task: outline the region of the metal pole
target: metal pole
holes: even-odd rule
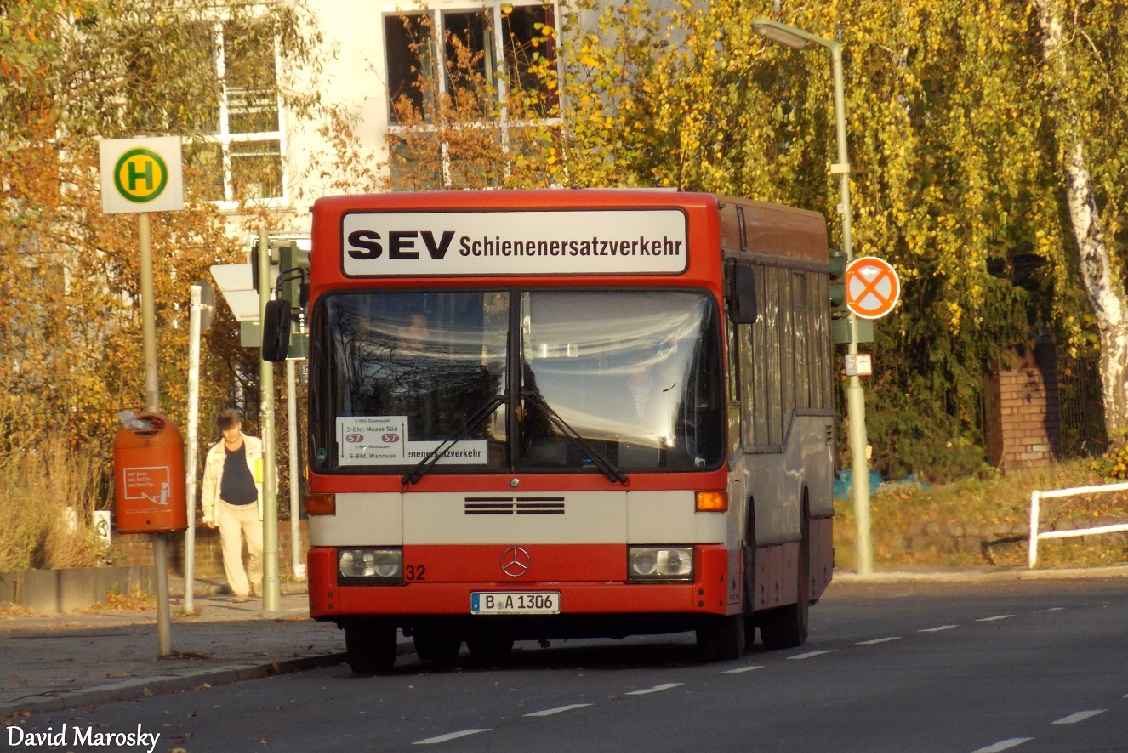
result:
[[[160,408],[155,317],[155,302],[151,242],[151,227],[149,213],[138,213],[140,257],[139,269],[143,341],[143,357],[145,372],[146,409],[151,412],[159,412]],[[150,534],[153,550],[157,583],[158,652],[160,657],[171,656],[171,632],[170,623],[167,548],[167,534],[163,532]]]
[[[846,392],[849,429],[849,442],[852,458],[852,486],[856,525],[855,557],[857,574],[865,576],[873,572],[873,554],[870,528],[868,444],[865,423],[864,392],[859,375],[848,376]],[[834,100],[838,162],[832,169],[840,175],[840,204],[838,209],[841,217],[843,250],[847,263],[853,260],[852,239],[852,214],[849,179],[850,168],[848,155],[841,48],[841,43],[835,40],[825,40],[831,52],[834,86]],[[850,336],[848,355],[856,357],[858,349],[857,315],[850,310],[848,317]]]
[[[139,213],[140,275],[140,289],[143,341],[143,361],[144,365],[146,410],[156,413],[160,411],[155,313],[155,298],[153,284],[153,271],[151,245],[151,227],[149,213]]]
[[[188,527],[185,536],[185,580],[184,611],[190,613],[194,611],[195,522],[196,514],[196,492],[198,417],[199,376],[202,291],[198,285],[192,285],[190,291],[190,327],[188,389],[188,403],[186,449],[186,498]]]
[[[260,346],[260,421],[264,452],[263,503],[264,586],[263,609],[268,612],[277,611],[280,605],[280,584],[278,566],[276,475],[276,450],[274,404],[273,363],[262,360]],[[259,317],[260,335],[264,327],[266,306],[270,293],[270,252],[268,231],[259,230]]]
[[[299,493],[300,489],[299,442],[296,378],[296,365],[294,360],[287,360],[287,406],[290,512],[292,571],[294,579],[298,581],[305,581],[305,566],[300,560],[300,522]]]

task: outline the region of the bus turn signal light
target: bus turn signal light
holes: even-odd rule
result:
[[[696,494],[696,510],[704,512],[723,512],[728,510],[728,499],[726,491],[698,491]]]
[[[336,515],[335,494],[307,494],[305,499],[306,503],[306,511],[308,515]]]

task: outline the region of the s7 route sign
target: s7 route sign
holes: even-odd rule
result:
[[[845,269],[844,274],[847,307],[859,317],[867,319],[877,319],[889,313],[897,303],[900,295],[900,284],[898,275],[892,265],[881,259],[874,257],[862,257],[852,261]]]

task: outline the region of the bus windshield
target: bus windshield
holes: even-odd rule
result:
[[[520,290],[490,291],[464,290],[398,292],[374,291],[332,293],[319,299],[312,321],[311,349],[321,352],[311,360],[311,425],[313,469],[319,472],[398,473],[430,457],[430,473],[483,471],[502,472],[607,472],[607,464],[625,473],[696,470],[718,467],[723,458],[725,423],[719,325],[715,302],[705,292],[694,290]]]

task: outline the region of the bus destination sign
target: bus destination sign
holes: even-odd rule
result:
[[[625,210],[529,210],[446,212],[349,212],[342,219],[342,267],[346,276],[355,277],[470,275],[610,274],[681,273],[687,269],[687,224],[685,214],[679,209],[641,208]]]

